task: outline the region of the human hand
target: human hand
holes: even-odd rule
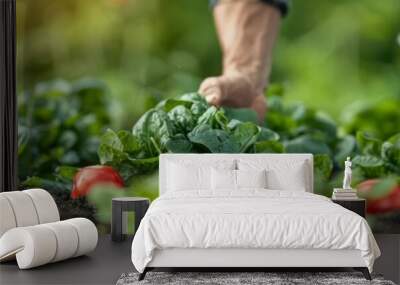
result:
[[[278,33],[280,20],[280,12],[275,8],[260,1],[221,1],[214,7],[214,17],[218,36],[221,46],[223,54],[223,68],[221,76],[207,78],[200,84],[199,93],[203,95],[209,103],[218,106],[227,106],[234,107],[251,108],[257,112],[260,122],[264,120],[267,107],[266,100],[263,94],[268,82],[272,61],[272,49]]]
[[[265,98],[263,95],[262,91],[256,89],[249,78],[245,74],[235,73],[237,74],[224,75],[216,77],[210,77],[205,79],[201,84],[199,89],[199,93],[204,96],[208,103],[217,106],[225,106],[241,108],[250,108],[256,111],[260,122],[264,120],[267,107]]]

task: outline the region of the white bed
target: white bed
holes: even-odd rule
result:
[[[374,260],[381,254],[367,223],[362,217],[331,202],[328,198],[313,194],[313,156],[308,154],[164,154],[160,156],[159,182],[160,197],[153,202],[137,230],[132,246],[132,261],[137,270],[142,273],[140,279],[144,278],[146,271],[155,267],[340,267],[352,267],[361,269],[367,279],[372,269]],[[235,169],[241,171],[244,188],[232,188],[222,185],[218,190],[214,180],[211,186],[206,183],[209,173],[204,166],[211,166],[222,170],[222,174],[231,172]],[[266,170],[267,185],[263,188],[246,187],[247,183],[252,186],[257,177],[251,176],[260,169]],[[202,169],[197,176],[191,177],[187,170],[192,167]],[[236,182],[239,186],[239,172],[235,172]],[[227,176],[216,183],[224,184]],[[187,183],[193,184],[189,190]]]

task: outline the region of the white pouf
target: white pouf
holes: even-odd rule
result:
[[[34,225],[39,224],[38,216],[34,205],[32,200],[29,195],[21,191],[15,191],[11,192],[4,192],[0,194],[5,197],[10,204],[13,212],[14,218],[16,222],[17,227],[31,226]]]
[[[11,205],[7,199],[4,196],[0,195],[0,237],[6,232],[11,229],[17,227],[16,222],[14,214]]]
[[[51,223],[43,225],[51,230],[55,237],[58,246],[56,250],[55,254],[52,260],[54,262],[62,260],[67,259],[74,256],[78,249],[79,236],[76,230],[72,228],[71,224],[67,223],[65,222],[59,222]]]
[[[36,212],[38,216],[39,224],[49,223],[61,220],[60,218],[57,206],[54,200],[50,194],[46,191],[42,189],[30,189],[22,191],[22,192],[29,195],[33,202],[35,206]]]
[[[89,220],[84,218],[72,218],[74,219],[65,220],[66,223],[68,223],[74,227],[78,234],[78,246],[76,251],[74,257],[82,255],[94,250],[97,244],[98,240],[98,234],[97,229],[93,223]]]
[[[83,218],[75,218],[63,221],[59,221],[59,213],[56,205],[53,199],[49,193],[42,189],[29,189],[31,190],[8,192],[0,193],[0,261],[10,260],[16,258],[18,265],[20,269],[26,269],[86,254],[95,249],[98,241],[98,234],[96,226],[90,220]]]

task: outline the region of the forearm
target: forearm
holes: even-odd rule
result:
[[[272,50],[278,33],[281,17],[286,13],[284,0],[219,0],[214,7],[214,17],[218,36],[223,53],[223,71],[221,76],[207,78],[200,84],[199,91],[209,103],[218,106],[225,106],[245,108],[251,108],[256,111],[261,122],[266,114],[266,101],[263,95],[271,69],[272,57]],[[283,4],[283,8],[278,5]]]
[[[265,4],[260,1],[243,0],[241,1],[221,1],[214,9],[214,17],[218,34],[223,52],[223,74],[227,75],[239,73],[246,74],[257,89],[264,89],[267,83],[267,79],[270,73],[272,60],[272,50],[278,34],[281,17],[280,11],[274,7]]]

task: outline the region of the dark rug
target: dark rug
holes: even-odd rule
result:
[[[211,284],[216,285],[249,284],[286,285],[309,284],[319,284],[338,285],[353,284],[396,285],[392,281],[384,280],[382,276],[378,275],[372,275],[373,281],[366,280],[361,273],[357,272],[148,272],[144,280],[138,281],[138,273],[132,273],[122,274],[116,285],[151,284],[155,284],[159,285],[168,284],[174,285],[195,284]]]

